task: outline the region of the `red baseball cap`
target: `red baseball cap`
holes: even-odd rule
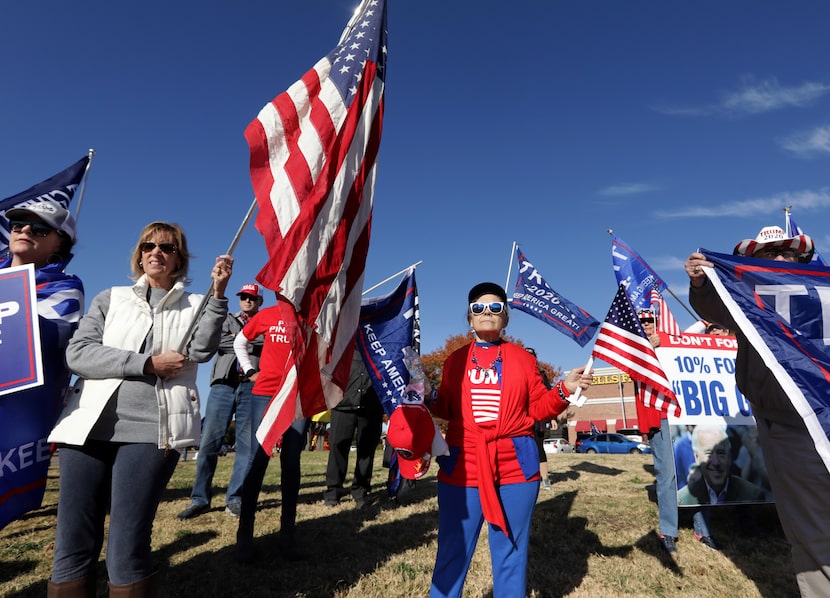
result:
[[[242,294],[246,294],[258,297],[261,297],[260,292],[259,285],[252,283],[247,283],[242,286],[242,289],[235,295],[239,296]]]
[[[431,462],[431,454],[435,430],[435,426],[430,413],[423,404],[402,404],[397,407],[390,418],[387,433],[387,440],[397,454],[399,470],[404,478],[416,480],[426,474]]]

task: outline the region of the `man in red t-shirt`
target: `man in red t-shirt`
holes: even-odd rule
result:
[[[302,341],[301,333],[294,307],[277,293],[277,305],[260,310],[244,327],[235,339],[234,349],[241,368],[249,379],[254,382],[252,408],[252,436],[251,445],[257,447],[251,458],[241,492],[242,500],[236,547],[236,559],[244,562],[254,560],[253,533],[257,501],[270,457],[263,449],[257,440],[255,434],[270,402],[281,387],[296,349]],[[305,442],[308,419],[297,420],[283,435],[280,454],[281,474],[280,483],[282,498],[279,544],[283,557],[290,561],[303,558],[296,541],[295,530],[296,511],[300,482],[300,458]],[[247,345],[261,334],[264,341],[258,369],[254,368],[249,358]]]

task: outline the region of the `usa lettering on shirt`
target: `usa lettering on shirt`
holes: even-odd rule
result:
[[[474,421],[479,424],[497,421],[499,416],[501,393],[499,374],[495,368],[502,364],[498,363],[487,369],[477,368],[473,364],[468,370],[468,375],[471,385],[471,403]],[[489,364],[489,356],[486,352],[484,358],[480,360]]]

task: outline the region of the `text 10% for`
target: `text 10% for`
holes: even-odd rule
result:
[[[711,369],[709,365],[705,363],[702,357],[679,356],[674,359],[680,372],[699,373],[710,373]]]

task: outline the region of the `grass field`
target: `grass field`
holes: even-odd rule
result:
[[[223,486],[229,478],[232,456],[220,458],[216,476],[213,510],[192,520],[179,521],[175,515],[187,505],[196,462],[181,462],[160,506],[154,530],[154,551],[162,572],[162,597],[350,597],[427,596],[436,549],[437,515],[435,465],[402,506],[388,500],[379,486],[374,505],[359,511],[348,497],[335,508],[322,505],[327,451],[303,453],[303,474],[297,528],[306,559],[297,563],[283,560],[276,548],[280,504],[278,460],[272,462],[267,473],[256,526],[258,561],[244,566],[233,560],[236,520],[224,514]],[[692,540],[691,515],[682,511],[678,568],[659,551],[656,536],[657,509],[645,488],[654,482],[650,456],[558,454],[548,456],[554,490],[540,492],[534,519],[528,578],[528,594],[537,597],[593,597],[610,595],[684,597],[716,596],[785,598],[798,596],[787,544],[772,505],[751,507],[759,525],[751,531],[738,527],[733,508],[715,508],[711,528],[724,549],[718,553]],[[57,499],[57,468],[52,469],[43,507],[0,531],[0,596],[44,597],[51,567]],[[467,597],[493,596],[485,530],[482,536],[464,589]],[[99,563],[99,595],[106,595],[104,557]],[[380,484],[388,471],[381,467],[379,449],[374,479]]]

